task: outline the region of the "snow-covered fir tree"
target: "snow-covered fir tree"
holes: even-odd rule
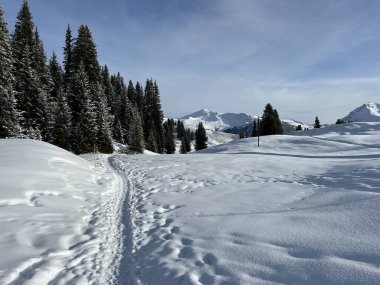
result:
[[[52,136],[53,137],[52,142],[54,145],[58,146],[67,150],[71,150],[71,145],[70,141],[71,137],[71,116],[68,104],[64,93],[63,93],[62,87],[58,89],[56,100],[56,106],[54,114],[54,124]]]
[[[3,16],[3,12],[0,6],[0,60],[1,64],[0,71],[0,138],[12,137],[18,135],[19,131],[19,123],[18,125],[19,115],[16,109],[16,101],[15,101],[13,88],[14,80],[12,72],[13,61],[9,35],[7,25],[4,20]]]

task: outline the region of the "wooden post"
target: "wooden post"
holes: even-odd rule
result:
[[[259,148],[260,144],[260,118],[258,115],[258,117],[257,121],[258,119],[257,128],[257,134],[258,142],[257,140],[258,146]]]

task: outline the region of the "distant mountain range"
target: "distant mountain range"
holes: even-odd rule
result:
[[[203,122],[205,128],[210,131],[216,131],[237,134],[241,132],[246,132],[251,133],[252,128],[253,119],[258,117],[256,116],[251,116],[244,113],[221,113],[212,111],[205,109],[203,109],[198,111],[180,118],[184,123],[185,127],[195,129],[199,122]],[[308,125],[294,120],[284,119],[280,121],[282,121],[284,132],[294,131],[298,125],[301,125],[303,129],[312,128]]]
[[[253,119],[258,117],[245,114],[246,113],[221,113],[204,109],[198,111],[182,117],[181,119],[184,123],[185,127],[195,129],[198,123],[202,121],[207,131],[216,131],[237,134],[244,132],[251,133],[252,127]],[[342,119],[346,122],[380,122],[380,104],[374,103],[367,103],[355,109]],[[314,126],[290,119],[281,119],[284,132],[287,133],[295,130],[299,124],[304,129],[312,129]]]

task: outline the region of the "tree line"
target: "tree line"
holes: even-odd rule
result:
[[[48,61],[37,27],[34,23],[28,2],[24,1],[18,14],[13,34],[9,35],[8,28],[3,16],[3,11],[0,6],[0,138],[19,137],[41,140],[54,144],[77,154],[90,152],[95,144],[100,152],[109,153],[113,151],[112,141],[127,144],[130,151],[141,153],[145,148],[158,153],[166,153],[165,135],[159,89],[156,81],[147,78],[144,86],[138,82],[134,84],[130,80],[127,85],[120,73],[111,75],[106,65],[102,66],[98,62],[97,50],[89,26],[80,25],[75,39],[69,25],[66,30],[63,52],[63,66],[59,65],[55,52]]]

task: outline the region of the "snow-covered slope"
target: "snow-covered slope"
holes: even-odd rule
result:
[[[235,114],[237,113],[221,113],[210,111],[206,109],[201,110],[185,116],[180,119],[184,122],[185,127],[193,129],[197,127],[198,123],[202,121],[206,130],[217,131],[222,131],[234,127],[240,127],[249,125],[252,123],[253,117],[243,113]]]
[[[297,128],[298,125],[302,125],[301,126],[303,130],[309,129],[311,129],[314,127],[312,126],[295,120],[289,119],[281,119],[282,125],[285,134],[286,133],[293,131]]]
[[[99,165],[95,171],[93,164],[66,151],[47,143],[30,140],[2,139],[0,145],[0,284],[89,284],[93,282],[100,284],[110,284],[118,258],[113,251],[118,245],[113,238],[112,231],[113,222],[116,218],[116,202],[109,206],[106,202],[112,190],[112,174],[108,173]]]
[[[345,117],[342,119],[346,122],[380,122],[380,104],[374,103],[366,103],[352,111]]]
[[[133,269],[134,283],[147,285],[204,284],[377,284],[380,279],[380,124],[368,124],[360,123],[309,131],[302,134],[262,137],[259,149],[254,138],[243,139],[210,148],[200,153],[185,155],[114,157],[114,164],[121,174],[125,173],[130,181],[135,228]]]

